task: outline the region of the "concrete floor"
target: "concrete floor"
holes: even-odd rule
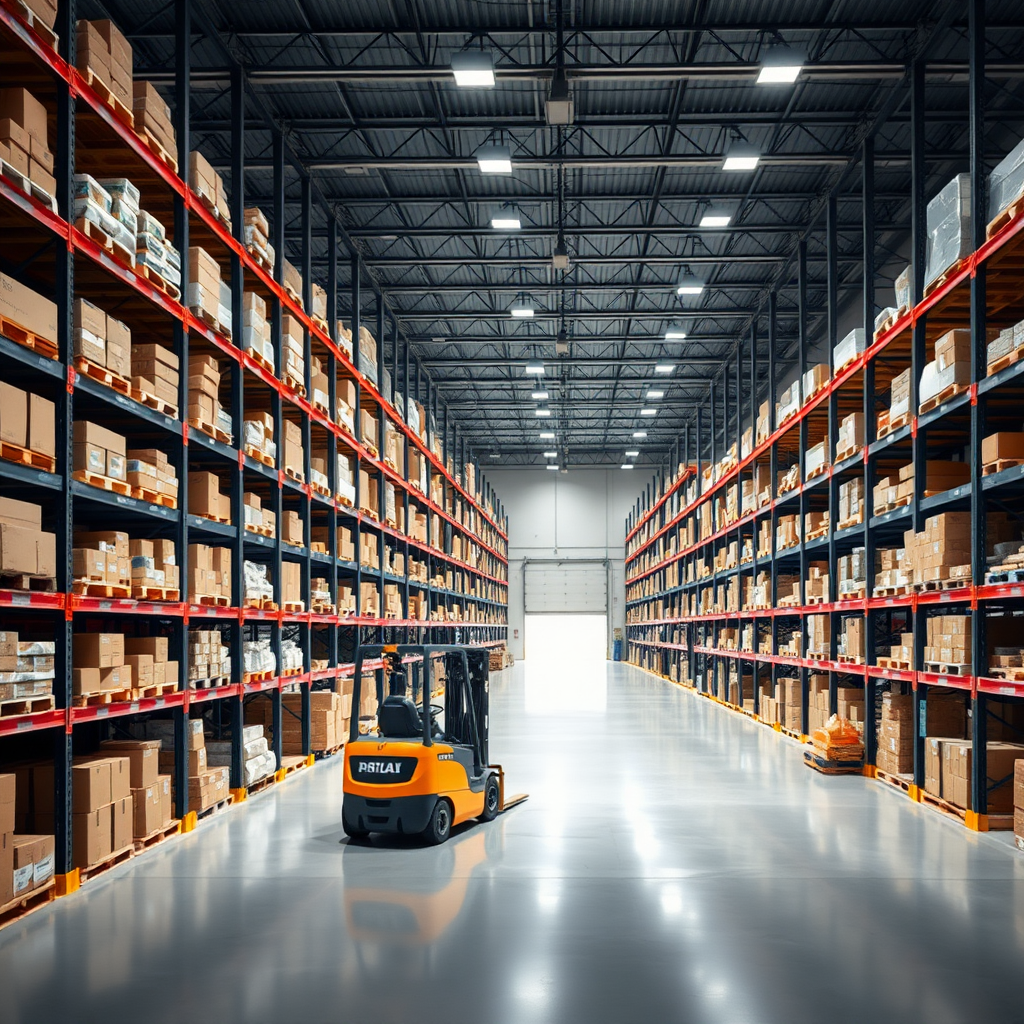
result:
[[[0,933],[0,1018],[7,1024],[165,1024],[386,1024],[577,1024],[871,1022],[1024,1022],[1024,862],[1001,837],[976,836],[875,783],[856,778],[824,778],[805,769],[795,743],[627,666],[601,664],[581,674],[522,664],[493,686],[492,757],[505,763],[515,789],[529,789],[531,801],[489,825],[462,827],[443,848],[423,849],[402,841],[348,847],[340,830],[341,759],[323,763]]]

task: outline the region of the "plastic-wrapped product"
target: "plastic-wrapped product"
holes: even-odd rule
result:
[[[78,200],[88,200],[99,206],[107,213],[111,213],[112,199],[110,194],[98,181],[87,174],[74,174],[74,197],[76,204],[76,218]]]
[[[118,199],[137,214],[141,197],[138,189],[128,178],[103,178],[98,180],[101,186],[103,186],[113,199]]]
[[[954,384],[965,386],[970,384],[971,370],[969,361],[953,362],[944,369],[940,369],[938,361],[934,360],[923,367],[919,387],[919,399],[922,404],[935,397],[947,388]]]
[[[74,220],[84,219],[96,225],[107,235],[112,237],[117,233],[120,226],[118,221],[101,205],[88,198],[76,198],[74,205]],[[134,251],[134,238],[131,246]]]
[[[912,266],[908,265],[897,277],[895,283],[895,300],[897,309],[901,309],[910,306],[911,278]]]
[[[876,315],[874,323],[874,331],[877,333],[885,322],[895,316],[898,312],[896,308],[892,307],[886,307]]]
[[[833,365],[837,373],[866,350],[866,334],[863,328],[856,328],[840,341],[833,350]]]
[[[162,244],[167,241],[166,230],[162,222],[148,212],[143,210],[139,210],[137,219],[138,223],[138,230],[140,234],[144,232],[156,236]]]
[[[138,234],[138,219],[137,212],[130,207],[121,197],[112,197],[112,203],[111,214],[134,236]]]
[[[273,599],[273,587],[268,578],[268,568],[265,564],[246,560],[243,567],[244,575],[244,591],[246,600],[263,599]]]
[[[927,209],[927,227],[925,285],[929,284],[959,260],[972,251],[970,220],[971,189],[970,174],[957,174],[929,203]]]
[[[987,216],[990,221],[1024,195],[1024,139],[994,168],[989,177],[988,190],[988,209]]]
[[[301,669],[303,666],[303,654],[300,646],[294,641],[286,638],[281,641],[281,647],[282,671]]]

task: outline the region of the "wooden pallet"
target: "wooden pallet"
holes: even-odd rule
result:
[[[234,801],[234,794],[229,794],[228,796],[204,809],[197,811],[197,819],[202,820],[207,818],[228,808]]]
[[[849,774],[862,775],[863,761],[835,761],[824,758],[806,749],[803,753],[804,763],[809,767],[825,775],[844,775]]]
[[[55,360],[58,358],[58,349],[56,343],[34,332],[30,331],[4,315],[0,314],[0,334],[22,346],[30,349],[47,358]]]
[[[864,665],[864,659],[860,657],[842,654],[839,654],[836,659],[839,663],[845,664],[860,665]]]
[[[922,402],[919,408],[922,415],[928,413],[942,404],[969,390],[969,385],[953,383],[949,385],[936,395]]]
[[[358,511],[363,515],[375,521],[379,521],[379,513],[367,507],[360,506]]]
[[[1017,583],[1024,582],[1024,569],[1003,569],[999,570],[991,570],[986,575],[986,583]]]
[[[231,232],[231,226],[230,219],[223,214],[212,197],[208,196],[200,187],[193,185],[191,187],[193,192],[213,218],[221,223],[229,235]]]
[[[1024,212],[1024,199],[1019,199],[999,213],[993,220],[988,223],[986,230],[986,240],[991,239],[996,234],[1008,225]]]
[[[188,422],[190,429],[198,430],[226,445],[232,445],[232,436],[214,425],[197,419],[189,419]]]
[[[56,591],[56,579],[52,577],[24,574],[6,573],[0,572],[0,589],[6,590],[45,593],[52,593]]]
[[[0,441],[0,459],[36,468],[52,474],[55,470],[55,457],[36,452],[20,446]]]
[[[84,235],[113,257],[134,270],[135,266],[135,252],[128,249],[92,221],[83,217],[75,221],[75,227]]]
[[[269,273],[273,273],[273,264],[269,258],[269,253],[259,247],[250,244],[245,247],[247,251],[257,265],[261,267]]]
[[[230,517],[224,517],[212,514],[205,513],[203,514],[197,514],[199,518],[205,518],[211,521],[226,525],[230,525]]]
[[[967,578],[955,578],[943,580],[932,580],[922,581],[914,584],[914,589],[920,592],[927,592],[953,590],[959,589],[971,586],[971,580],[968,576]]]
[[[116,851],[94,864],[79,869],[82,882],[108,871],[126,862],[134,857],[135,853],[134,844]]]
[[[145,263],[136,262],[136,273],[143,278],[156,290],[164,294],[174,302],[179,302],[181,295],[180,288],[167,280]]]
[[[53,49],[57,49],[58,39],[57,34],[43,23],[27,5],[20,0],[12,0],[13,5],[24,22],[42,39],[44,43]],[[0,908],[1,914],[5,908]]]
[[[910,495],[895,501],[882,504],[873,508],[873,514],[877,516],[883,515],[896,510],[896,509],[908,506],[912,499]]]
[[[970,257],[966,257],[957,261],[929,283],[925,285],[923,294],[925,298],[945,285],[956,276],[963,271]]]
[[[299,309],[303,309],[303,305],[302,296],[295,291],[290,285],[286,284],[282,286],[286,294]]]
[[[177,588],[165,588],[146,586],[133,585],[131,589],[131,596],[137,600],[171,602],[178,602],[180,599],[180,590]]]
[[[178,171],[178,162],[176,156],[162,145],[148,129],[144,128],[139,133],[140,138],[161,162],[171,169],[176,175]]]
[[[318,750],[312,751],[316,760],[319,760],[331,757],[343,751],[344,747],[344,744],[338,744],[336,746],[322,750]]]
[[[271,772],[270,774],[260,779],[245,787],[248,795],[254,795],[268,788],[278,781],[275,772]]]
[[[325,334],[329,336],[330,332],[328,321],[314,315],[311,318],[312,322]]]
[[[804,541],[811,541],[825,537],[830,533],[831,527],[826,525],[815,530],[809,532]]]
[[[274,531],[268,527],[260,526],[256,526],[252,524],[245,524],[245,530],[252,533],[270,538],[274,537]]]
[[[52,694],[48,695],[0,701],[0,718],[14,717],[29,714],[35,714],[53,710],[55,703],[55,699]]]
[[[172,509],[177,509],[178,505],[176,499],[170,496],[149,488],[137,486],[131,486],[131,496],[136,499],[148,502],[148,503]]]
[[[52,902],[56,897],[56,881],[52,876],[49,881],[34,890],[23,894],[0,906],[0,926],[7,925]]]
[[[863,525],[863,519],[862,515],[857,517],[852,517],[849,519],[838,522],[836,529],[839,530],[843,530],[855,526]]]
[[[308,758],[303,755],[284,755],[281,759],[281,766],[278,770],[277,774],[279,781],[285,777],[309,766]]]
[[[135,838],[133,842],[134,849],[137,854],[156,845],[164,840],[181,833],[181,820],[175,819],[145,836]]]
[[[134,130],[134,116],[132,111],[119,97],[115,95],[104,80],[90,67],[79,69],[88,84],[97,94],[106,105],[110,107],[115,116],[126,125]]]
[[[124,481],[120,481],[100,474],[96,474],[86,470],[75,470],[72,474],[72,479],[91,486],[127,497],[131,497],[131,487]]]
[[[1016,459],[1000,459],[989,463],[983,464],[982,475],[989,476],[1017,466],[1024,465],[1024,460]]]
[[[251,445],[246,444],[243,449],[245,454],[251,458],[263,464],[272,469],[275,468],[275,461],[269,456],[261,450]]]
[[[1013,365],[1021,359],[1024,355],[1024,345],[1015,349],[1009,353],[987,364],[987,376],[993,375]]]
[[[283,602],[281,606],[283,611],[291,613],[305,613],[305,602],[301,601],[297,601],[295,602]]]
[[[98,365],[81,356],[75,356],[74,361],[74,367],[77,373],[90,378],[126,396],[131,397],[132,387],[128,379],[104,367]]]
[[[260,609],[274,611],[279,611],[278,605],[270,599],[264,598],[248,598],[243,603],[243,608]]]
[[[111,599],[129,599],[132,595],[132,587],[128,585],[102,583],[86,579],[73,580],[72,587],[72,593],[78,596]]]
[[[72,706],[77,708],[96,707],[107,705],[114,703],[115,695],[113,691],[105,691],[101,692],[77,694],[72,697]]]
[[[834,464],[839,463],[851,457],[862,450],[861,448],[849,448],[849,449],[836,450],[835,460]]]
[[[902,414],[894,419],[890,419],[884,429],[879,428],[878,435],[880,439],[908,425],[910,421],[910,411]]]
[[[258,672],[244,673],[242,681],[246,685],[266,681],[273,677],[273,672],[268,670]]]
[[[189,680],[189,687],[193,689],[214,689],[220,687],[230,685],[230,676],[222,675],[215,677],[210,677],[205,679],[193,680]]]
[[[227,596],[219,595],[189,595],[188,602],[194,605],[212,607],[226,607],[230,605],[230,600]]]
[[[292,467],[286,466],[285,465],[284,470],[285,475],[299,483],[305,483],[303,470],[298,470]]]
[[[993,667],[988,669],[986,674],[990,677],[1016,682],[1024,681],[1024,667]]]
[[[173,419],[177,419],[179,410],[177,405],[165,401],[154,396],[143,390],[132,387],[130,393],[130,397],[137,402]]]
[[[972,674],[971,665],[961,664],[950,664],[938,662],[924,662],[924,671],[930,673],[948,676],[967,676]]]
[[[886,784],[901,790],[909,795],[910,789],[913,784],[913,774],[892,774],[876,768],[875,775],[876,779]]]
[[[962,822],[966,821],[967,809],[921,790],[920,795],[920,803],[956,819]],[[989,813],[987,817],[988,831],[1013,831],[1013,814],[995,814]]]
[[[875,659],[878,667],[892,670],[907,671],[912,670],[912,663],[909,661],[898,659],[883,657],[879,657]]]
[[[285,373],[282,379],[282,383],[298,395],[304,398],[306,397],[306,392],[305,385],[291,374]]]
[[[324,615],[333,615],[337,613],[334,605],[328,602],[322,602],[314,601],[311,605],[311,610],[313,614]]]

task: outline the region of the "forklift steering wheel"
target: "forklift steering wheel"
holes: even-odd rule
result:
[[[444,713],[444,707],[440,705],[430,704],[429,709],[432,720],[436,719],[440,715]]]

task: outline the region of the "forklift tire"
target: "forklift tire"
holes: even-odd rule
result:
[[[350,825],[347,819],[343,815],[342,820],[343,829],[346,835],[354,842],[366,842],[369,838],[370,832],[356,828]]]
[[[447,800],[439,797],[431,814],[429,822],[422,834],[423,838],[428,845],[441,845],[449,838],[451,830],[452,812],[451,807]]]
[[[479,817],[481,821],[489,822],[496,818],[500,809],[500,790],[497,776],[492,774],[488,778],[485,784],[484,795],[484,807]]]

